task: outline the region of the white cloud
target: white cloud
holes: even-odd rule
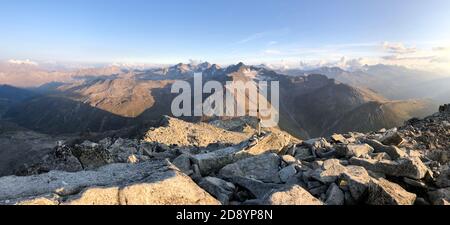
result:
[[[405,45],[397,43],[398,44],[390,44],[386,45],[387,41],[383,45],[385,50],[392,54],[381,56],[380,59],[381,63],[393,65],[398,65],[405,66],[411,68],[426,70],[437,72],[450,73],[450,45],[439,43],[434,43],[433,45],[427,44],[420,47],[405,47]]]
[[[275,68],[288,68],[311,69],[323,66],[334,67],[338,67],[348,70],[354,70],[366,65],[382,64],[403,66],[414,69],[427,70],[431,72],[437,72],[450,75],[450,43],[441,41],[429,42],[412,42],[407,44],[399,42],[386,42],[343,44],[320,46],[312,48],[306,48],[299,45],[278,45],[276,50],[271,48],[263,50],[261,54],[248,57],[253,60],[255,64],[263,63]]]
[[[8,63],[12,64],[23,65],[30,65],[36,66],[40,65],[36,62],[32,61],[28,59],[24,60],[23,60],[12,59],[8,60]]]
[[[416,47],[408,47],[406,46],[402,43],[398,43],[384,42],[383,44],[383,48],[384,50],[390,52],[388,53],[400,54],[404,54],[413,53],[417,51]]]

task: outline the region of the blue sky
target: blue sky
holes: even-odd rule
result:
[[[407,53],[398,51],[414,49],[415,58],[431,52],[435,48],[446,48],[450,37],[450,1],[446,0],[272,0],[169,0],[162,1],[149,0],[0,0],[0,59],[20,59],[87,62],[119,62],[174,63],[191,59],[204,60],[220,63],[232,63],[237,61],[270,63],[329,60],[371,58],[405,57]]]

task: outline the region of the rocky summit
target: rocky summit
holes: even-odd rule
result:
[[[0,204],[79,205],[140,205],[144,204],[161,205],[200,205],[355,205],[359,204],[380,205],[445,205],[450,203],[450,105],[443,105],[436,114],[420,119],[411,119],[402,126],[392,129],[366,133],[352,132],[307,140],[299,140],[278,129],[272,128],[258,132],[245,120],[230,120],[231,126],[224,120],[207,123],[190,123],[168,117],[162,126],[148,129],[140,139],[108,138],[94,142],[88,140],[76,143],[65,143],[61,141],[50,151],[32,165],[24,165],[13,176],[0,177]]]

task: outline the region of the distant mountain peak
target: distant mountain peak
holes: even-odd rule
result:
[[[227,73],[230,73],[242,71],[248,69],[249,67],[242,62],[237,63],[239,64],[229,66],[226,70]]]

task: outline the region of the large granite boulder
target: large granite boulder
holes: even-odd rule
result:
[[[97,204],[101,205],[120,204],[154,204],[158,205],[191,204],[221,204],[215,198],[199,187],[187,176],[182,173],[176,168],[172,166],[164,160],[154,160],[136,164],[111,164],[92,171],[82,171],[73,173],[58,171],[54,171],[44,174],[24,177],[10,176],[0,178],[0,203],[7,204],[14,203],[18,204],[42,202],[51,202],[61,204],[77,204],[88,205]],[[55,195],[60,197],[52,197],[52,202],[43,196]]]

